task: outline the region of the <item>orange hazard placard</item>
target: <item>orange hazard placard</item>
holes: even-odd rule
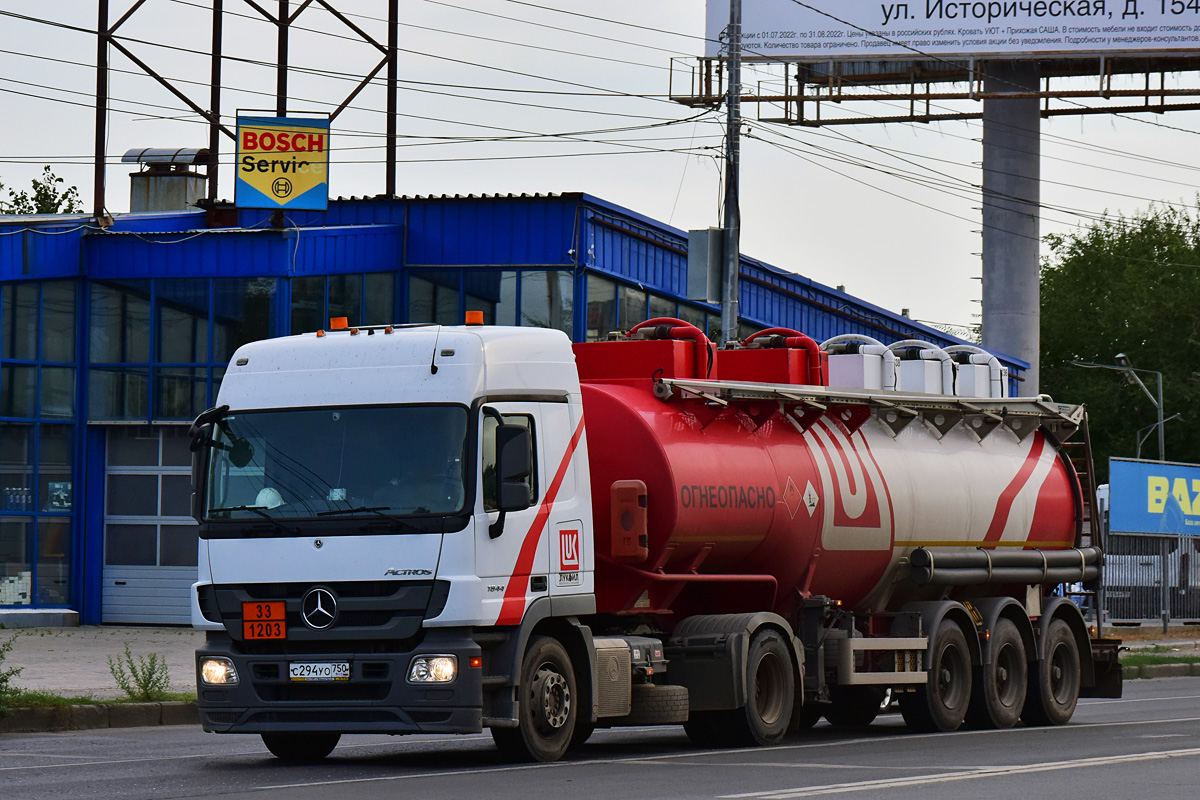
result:
[[[329,119],[238,116],[235,203],[241,208],[264,208],[274,210],[325,210],[328,205]]]

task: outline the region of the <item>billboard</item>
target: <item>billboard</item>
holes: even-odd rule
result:
[[[908,2],[869,0],[743,0],[743,58],[825,61],[830,59],[864,61],[882,58],[1008,57],[1194,51],[1200,49],[1200,0],[912,0]],[[721,56],[721,34],[729,22],[729,0],[707,0],[706,57]]]
[[[1121,459],[1110,459],[1109,481],[1110,485],[1109,528],[1112,533],[1174,534],[1200,536],[1200,465]]]
[[[235,202],[238,207],[277,210],[326,210],[328,206],[329,118],[273,117],[244,116],[239,113],[237,127],[237,149]]]

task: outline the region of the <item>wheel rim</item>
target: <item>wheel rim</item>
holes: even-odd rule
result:
[[[785,679],[785,671],[777,655],[767,651],[758,662],[755,673],[755,707],[760,720],[769,725],[778,722],[785,712],[783,699],[786,694]]]
[[[1070,648],[1065,642],[1058,642],[1054,648],[1049,663],[1049,683],[1052,697],[1057,704],[1065,706],[1073,700],[1074,686],[1073,676],[1075,672]]]
[[[948,709],[957,709],[964,703],[966,694],[966,687],[965,683],[966,669],[961,651],[956,643],[950,643],[943,649],[938,667],[937,684],[937,694],[943,706]]]
[[[560,731],[566,723],[570,714],[572,699],[570,689],[563,675],[549,665],[544,665],[536,671],[532,689],[532,696],[535,721],[535,725],[542,734],[551,735]]]
[[[1010,644],[1005,644],[996,655],[994,667],[994,674],[997,700],[1006,707],[1012,707],[1018,704],[1021,685],[1020,676],[1021,661],[1015,647]]]

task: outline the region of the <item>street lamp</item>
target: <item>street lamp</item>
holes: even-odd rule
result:
[[[1137,431],[1137,445],[1136,458],[1140,458],[1141,449],[1145,440],[1154,429],[1160,426],[1160,422],[1156,422],[1142,428]],[[1165,422],[1177,419],[1184,421],[1181,413],[1176,413],[1162,421],[1161,425],[1166,423]]]
[[[1165,461],[1164,423],[1162,393],[1162,372],[1133,367],[1127,355],[1119,352],[1114,358],[1115,364],[1102,364],[1090,362],[1076,361],[1068,362],[1076,366],[1113,370],[1124,374],[1127,382],[1138,385],[1155,406],[1157,414],[1157,419],[1155,426],[1157,430],[1159,461]],[[1138,372],[1152,374],[1156,377],[1157,396],[1152,394],[1137,374]]]

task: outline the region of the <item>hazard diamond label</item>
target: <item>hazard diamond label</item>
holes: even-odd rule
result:
[[[782,495],[782,499],[789,511],[791,518],[794,518],[804,501],[800,491],[790,476],[789,477],[785,489]]]
[[[819,496],[810,480],[806,485],[806,489],[803,496],[803,500],[810,517],[814,514],[819,502]]]

